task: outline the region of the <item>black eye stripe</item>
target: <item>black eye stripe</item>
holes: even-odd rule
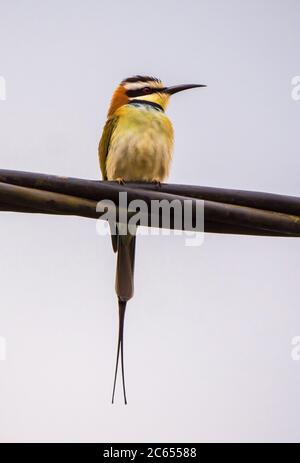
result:
[[[163,88],[158,88],[145,87],[141,88],[132,90],[127,90],[126,93],[128,97],[133,97],[142,96],[146,94],[150,94],[160,92],[164,90]],[[148,89],[147,90],[147,91],[144,90]]]
[[[138,88],[140,89],[129,90],[128,89],[126,93],[128,97],[132,97],[141,96],[145,94],[144,92],[144,88]]]

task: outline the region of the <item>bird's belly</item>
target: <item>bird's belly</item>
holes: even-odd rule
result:
[[[172,153],[172,141],[165,134],[158,133],[152,128],[142,131],[138,131],[134,133],[124,133],[117,134],[112,141],[109,151],[107,161],[107,176],[108,180],[122,179],[125,181],[154,181],[152,180],[162,181],[168,176]]]

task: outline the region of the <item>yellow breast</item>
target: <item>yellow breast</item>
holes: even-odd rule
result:
[[[127,181],[151,181],[156,180],[163,181],[168,175],[172,157],[173,145],[173,130],[171,122],[163,112],[147,105],[138,104],[136,105],[125,105],[118,109],[115,114],[118,118],[118,122],[113,132],[106,162],[106,170],[108,180],[113,180],[121,178]]]

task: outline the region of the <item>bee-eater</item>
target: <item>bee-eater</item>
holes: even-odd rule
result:
[[[181,91],[197,87],[205,87],[205,85],[192,84],[167,87],[157,78],[137,75],[126,79],[121,82],[113,94],[108,113],[107,120],[100,141],[98,151],[103,180],[116,181],[123,183],[127,181],[139,181],[154,182],[159,185],[168,176],[172,157],[173,145],[173,127],[165,112],[170,96]],[[121,352],[122,379],[125,405],[127,403],[124,376],[123,345],[123,337],[124,319],[127,301],[133,296],[134,283],[135,235],[129,233],[125,235],[112,236],[113,249],[117,254],[116,287],[119,307],[119,332],[117,354],[112,399],[113,404],[117,376],[119,357]]]

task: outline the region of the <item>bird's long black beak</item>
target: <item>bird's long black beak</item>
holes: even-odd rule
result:
[[[174,86],[166,87],[165,92],[171,95],[184,90],[195,88],[206,87],[206,85],[198,84],[181,84],[183,85],[178,85]]]

